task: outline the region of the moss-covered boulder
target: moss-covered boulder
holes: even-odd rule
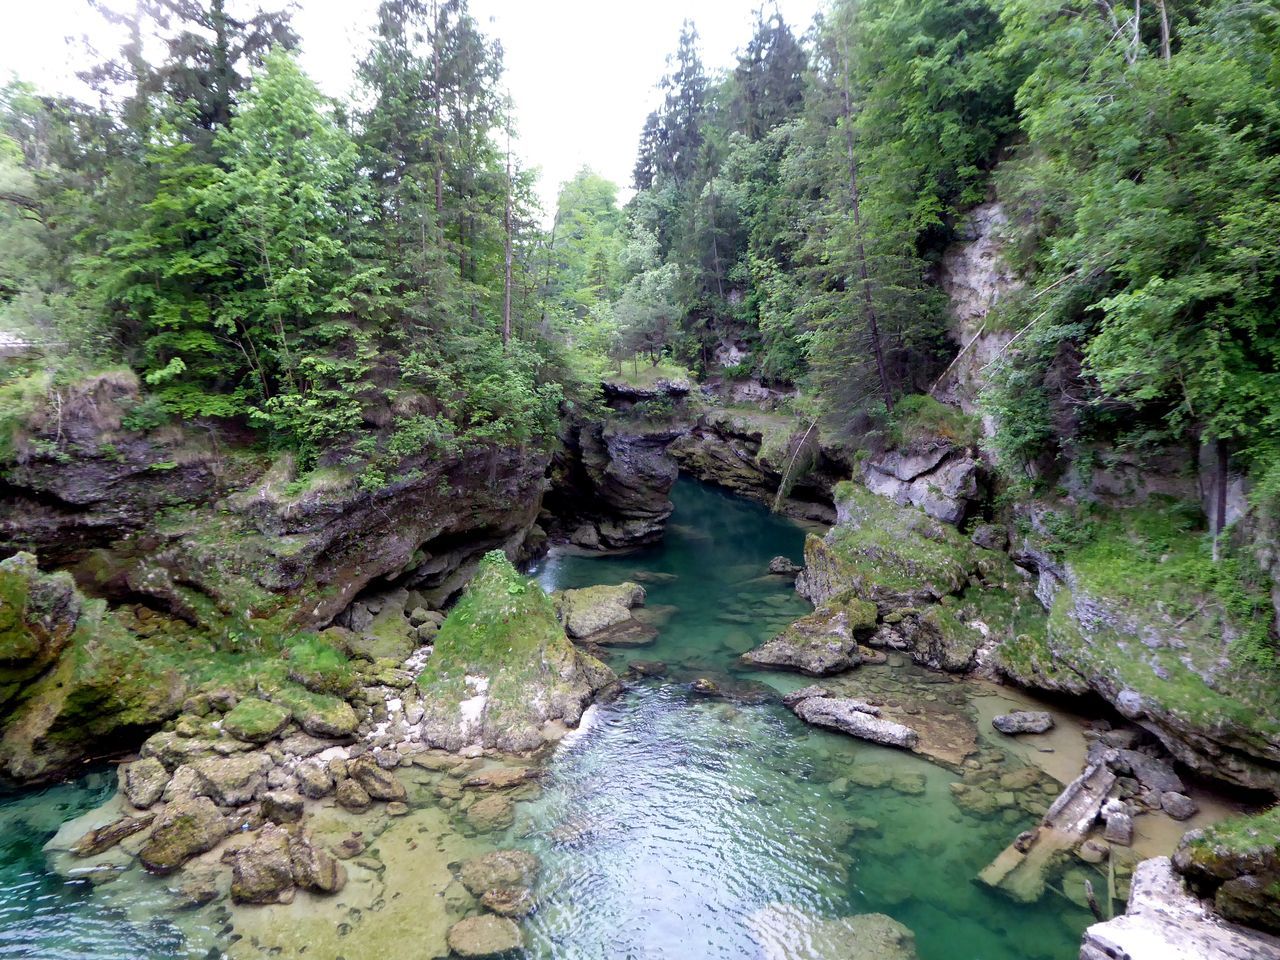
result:
[[[847,594],[831,600],[813,613],[794,622],[779,635],[743,655],[742,659],[752,665],[790,669],[814,676],[830,675],[857,667],[863,661],[859,649],[859,639],[865,639],[876,624],[878,610],[874,604]]]
[[[452,750],[473,743],[510,751],[530,751],[543,743],[542,726],[553,719],[575,725],[596,691],[615,679],[611,670],[573,645],[557,620],[553,600],[536,584],[521,576],[500,551],[486,555],[470,585],[441,627],[432,654],[418,680],[426,711],[422,726],[424,742]]]
[[[227,836],[232,828],[231,823],[207,796],[172,801],[157,819],[154,829],[139,854],[139,859],[148,871],[162,875],[172,873],[193,857],[213,848]]]
[[[279,705],[257,698],[250,697],[239,701],[234,708],[223,717],[222,729],[235,738],[249,743],[262,744],[278,736],[290,722],[291,714],[289,710]]]
[[[168,623],[141,645],[101,600],[87,600],[76,590],[68,575],[40,573],[32,556],[18,554],[0,565],[0,675],[9,681],[0,683],[0,776],[21,782],[51,779],[77,761],[136,740],[178,711],[187,691],[181,666],[188,658],[189,633]]]
[[[898,608],[923,606],[962,589],[976,566],[975,547],[953,527],[932,518],[916,508],[900,506],[854,483],[843,483],[836,487],[838,522],[823,538],[810,533],[805,544],[805,569],[797,578],[797,590],[818,607],[839,595],[849,593],[858,598],[876,604],[882,615]]]
[[[631,610],[643,604],[646,596],[644,588],[637,583],[626,582],[616,585],[600,585],[557,592],[553,597],[557,614],[569,636],[576,639],[588,639],[606,630],[629,622],[632,618]]]
[[[1280,933],[1280,806],[1257,815],[1232,818],[1189,833],[1184,837],[1173,859],[1174,867],[1185,877],[1192,888],[1203,897],[1212,897],[1216,908],[1226,919]]]

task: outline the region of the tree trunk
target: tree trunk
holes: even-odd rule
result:
[[[852,107],[848,73],[849,67],[846,54],[844,66],[843,115],[849,171],[849,188],[850,210],[854,225],[856,253],[864,306],[864,317],[867,324],[882,395],[887,411],[893,412],[893,398],[883,354],[877,314],[872,293],[870,277],[861,224],[860,199],[858,180],[858,168],[852,124]]]
[[[1157,5],[1160,17],[1160,38],[1161,56],[1164,61],[1169,61],[1171,57],[1171,51],[1170,30],[1166,4],[1166,0],[1157,0]]]
[[[506,168],[506,192],[504,214],[504,290],[502,318],[502,341],[505,350],[510,341],[511,335],[511,298],[513,253],[512,234],[512,188],[510,142],[510,131],[508,126],[508,133]]]
[[[1213,523],[1213,537],[1212,558],[1215,563],[1220,559],[1220,541],[1226,525],[1228,476],[1229,470],[1229,450],[1227,441],[1220,439],[1215,442],[1216,451],[1215,496]]]
[[[432,49],[433,64],[434,110],[436,149],[435,154],[434,177],[436,222],[438,229],[443,208],[443,131],[441,121],[440,53],[441,29],[437,2],[432,3],[433,26]]]

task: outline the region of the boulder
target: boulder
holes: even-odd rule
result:
[[[222,718],[222,730],[241,741],[257,744],[265,743],[280,734],[288,724],[291,718],[290,711],[280,705],[256,698],[245,698]]]
[[[514,822],[515,804],[504,795],[495,794],[483,797],[472,804],[466,811],[466,818],[469,824],[482,834],[505,829]]]
[[[919,741],[918,733],[907,726],[882,719],[868,712],[866,703],[853,699],[819,696],[800,700],[792,706],[793,711],[805,722],[837,730],[855,737],[877,743],[909,750],[915,748]]]
[[[287,830],[287,841],[290,866],[294,882],[300,887],[317,893],[328,894],[336,893],[342,890],[347,880],[346,870],[329,852],[317,845],[312,836],[304,829],[295,826]]]
[[[313,799],[318,799],[327,795],[334,790],[334,778],[325,765],[317,761],[307,760],[298,764],[295,770],[299,791],[303,796]]]
[[[1280,934],[1280,808],[1274,807],[1259,814],[1234,817],[1185,834],[1173,858],[1173,865],[1198,895],[1212,899],[1217,909],[1227,919]]]
[[[259,904],[292,903],[296,890],[289,850],[288,833],[282,828],[269,824],[261,829],[253,842],[237,850],[232,865],[231,898],[236,903]]]
[[[587,639],[606,630],[626,623],[632,619],[631,609],[643,605],[647,594],[643,587],[633,581],[615,585],[601,585],[578,589],[564,590],[554,595],[557,615],[569,636],[576,639]]]
[[[459,871],[459,878],[465,888],[477,897],[483,896],[486,892],[514,888],[530,888],[536,882],[541,866],[537,857],[525,851],[511,850],[498,850],[463,862]]]
[[[784,556],[777,556],[772,559],[768,566],[768,573],[783,576],[794,576],[799,574],[803,570],[802,566]]]
[[[301,819],[304,811],[304,802],[302,796],[297,792],[282,790],[273,790],[266,793],[262,796],[261,809],[262,815],[268,820],[278,824],[295,823]]]
[[[271,768],[271,760],[264,754],[255,752],[226,757],[213,757],[195,761],[191,767],[195,774],[198,793],[208,797],[220,807],[241,807],[255,800],[266,788],[265,772]]]
[[[1086,930],[1080,954],[1081,960],[1172,960],[1177,957],[1192,960],[1280,960],[1280,939],[1223,920],[1203,902],[1188,892],[1166,856],[1140,862],[1134,873],[1126,913],[1107,922],[1095,924]]]
[[[170,779],[170,775],[161,762],[153,757],[145,757],[123,766],[121,771],[122,787],[130,803],[140,809],[146,809],[161,799]]]
[[[300,698],[293,708],[293,716],[306,733],[316,737],[344,740],[353,736],[358,729],[359,721],[351,705],[346,701],[333,696],[313,695],[304,699]]]
[[[227,836],[232,828],[230,822],[207,796],[177,800],[169,804],[157,819],[153,831],[139,854],[140,861],[149,872],[164,875],[171,873],[195,856],[211,849]]]
[[[748,927],[759,946],[764,960],[918,960],[914,936],[909,928],[884,914],[866,914],[830,919],[815,916],[788,905],[775,904],[767,907],[748,918]]]
[[[478,916],[460,920],[448,929],[447,944],[454,954],[466,958],[479,958],[498,957],[523,948],[524,942],[519,928],[511,919],[495,916]]]
[[[1039,734],[1047,732],[1054,727],[1054,718],[1050,713],[1042,711],[1024,711],[1020,710],[997,716],[992,721],[992,725],[995,730],[1005,735],[1027,734]]]
[[[1169,762],[1140,751],[1131,749],[1119,749],[1109,762],[1113,770],[1122,775],[1127,774],[1132,776],[1148,789],[1158,793],[1169,792],[1184,793],[1186,787]]]
[[[863,662],[859,651],[858,636],[870,630],[876,622],[877,610],[874,604],[852,597],[843,597],[831,601],[813,613],[794,622],[779,635],[743,655],[743,660],[753,665],[791,669],[814,676],[828,675],[854,668]]]
[[[394,773],[380,767],[368,754],[351,760],[348,764],[348,776],[362,787],[371,799],[375,800],[404,802],[407,798],[407,790]]]
[[[1184,794],[1172,791],[1160,793],[1161,808],[1170,818],[1181,821],[1189,819],[1200,809],[1194,800]]]
[[[1107,842],[1124,846],[1131,846],[1134,838],[1134,827],[1131,815],[1125,812],[1115,811],[1106,814],[1105,819],[1104,838]]]
[[[348,811],[355,813],[365,813],[372,805],[372,800],[367,792],[361,784],[350,778],[339,780],[336,786],[335,795],[338,804]]]

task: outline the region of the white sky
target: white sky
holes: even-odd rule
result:
[[[664,57],[675,49],[682,20],[690,16],[698,25],[704,62],[709,70],[732,65],[734,51],[748,41],[753,10],[762,4],[771,9],[774,0],[646,0],[642,4],[609,0],[471,0],[472,12],[487,34],[503,41],[508,83],[517,107],[519,150],[527,165],[541,168],[540,192],[545,208],[552,209],[558,185],[586,164],[619,184],[627,196],[637,141],[644,119],[658,101],[654,87],[665,68]],[[0,78],[12,73],[45,89],[72,93],[78,89],[73,76],[82,55],[65,38],[85,35],[112,50],[110,35],[84,0],[0,0]],[[378,0],[301,0],[293,22],[302,38],[302,64],[328,94],[341,97],[350,90],[353,63],[363,52]],[[776,6],[799,35],[807,29],[822,0],[776,0]],[[234,12],[260,4],[233,0],[228,5]],[[280,3],[261,0],[261,6],[275,9]]]

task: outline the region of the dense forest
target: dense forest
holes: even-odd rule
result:
[[[1137,8],[1024,0],[835,3],[805,34],[763,10],[732,71],[714,75],[702,67],[695,25],[687,23],[658,87],[662,100],[641,131],[632,200],[619,209],[616,188],[588,170],[566,184],[547,229],[509,147],[514,109],[503,91],[501,47],[484,36],[462,0],[383,2],[352,104],[330,102],[297,66],[286,12],[235,19],[220,4],[157,0],[125,23],[131,39],[115,58],[85,73],[97,102],[50,97],[16,81],[3,91],[3,310],[8,323],[70,346],[78,366],[127,363],[149,387],[132,420],[149,426],[171,419],[242,422],[309,463],[346,458],[367,465],[372,483],[405,450],[483,440],[535,442],[552,436],[562,403],[590,403],[593,375],[612,364],[673,362],[707,375],[726,339],[745,344],[724,373],[801,387],[846,434],[874,429],[904,397],[927,392],[956,350],[935,276],[963,211],[997,191],[1010,212],[1009,249],[1024,283],[987,321],[1018,333],[994,367],[984,404],[999,425],[993,443],[1011,479],[1043,475],[1065,444],[1101,439],[1130,449],[1220,439],[1266,497],[1279,490],[1275,305],[1278,272],[1277,11],[1269,4],[1199,3]],[[159,34],[167,46],[162,62],[145,60],[143,37]]]

